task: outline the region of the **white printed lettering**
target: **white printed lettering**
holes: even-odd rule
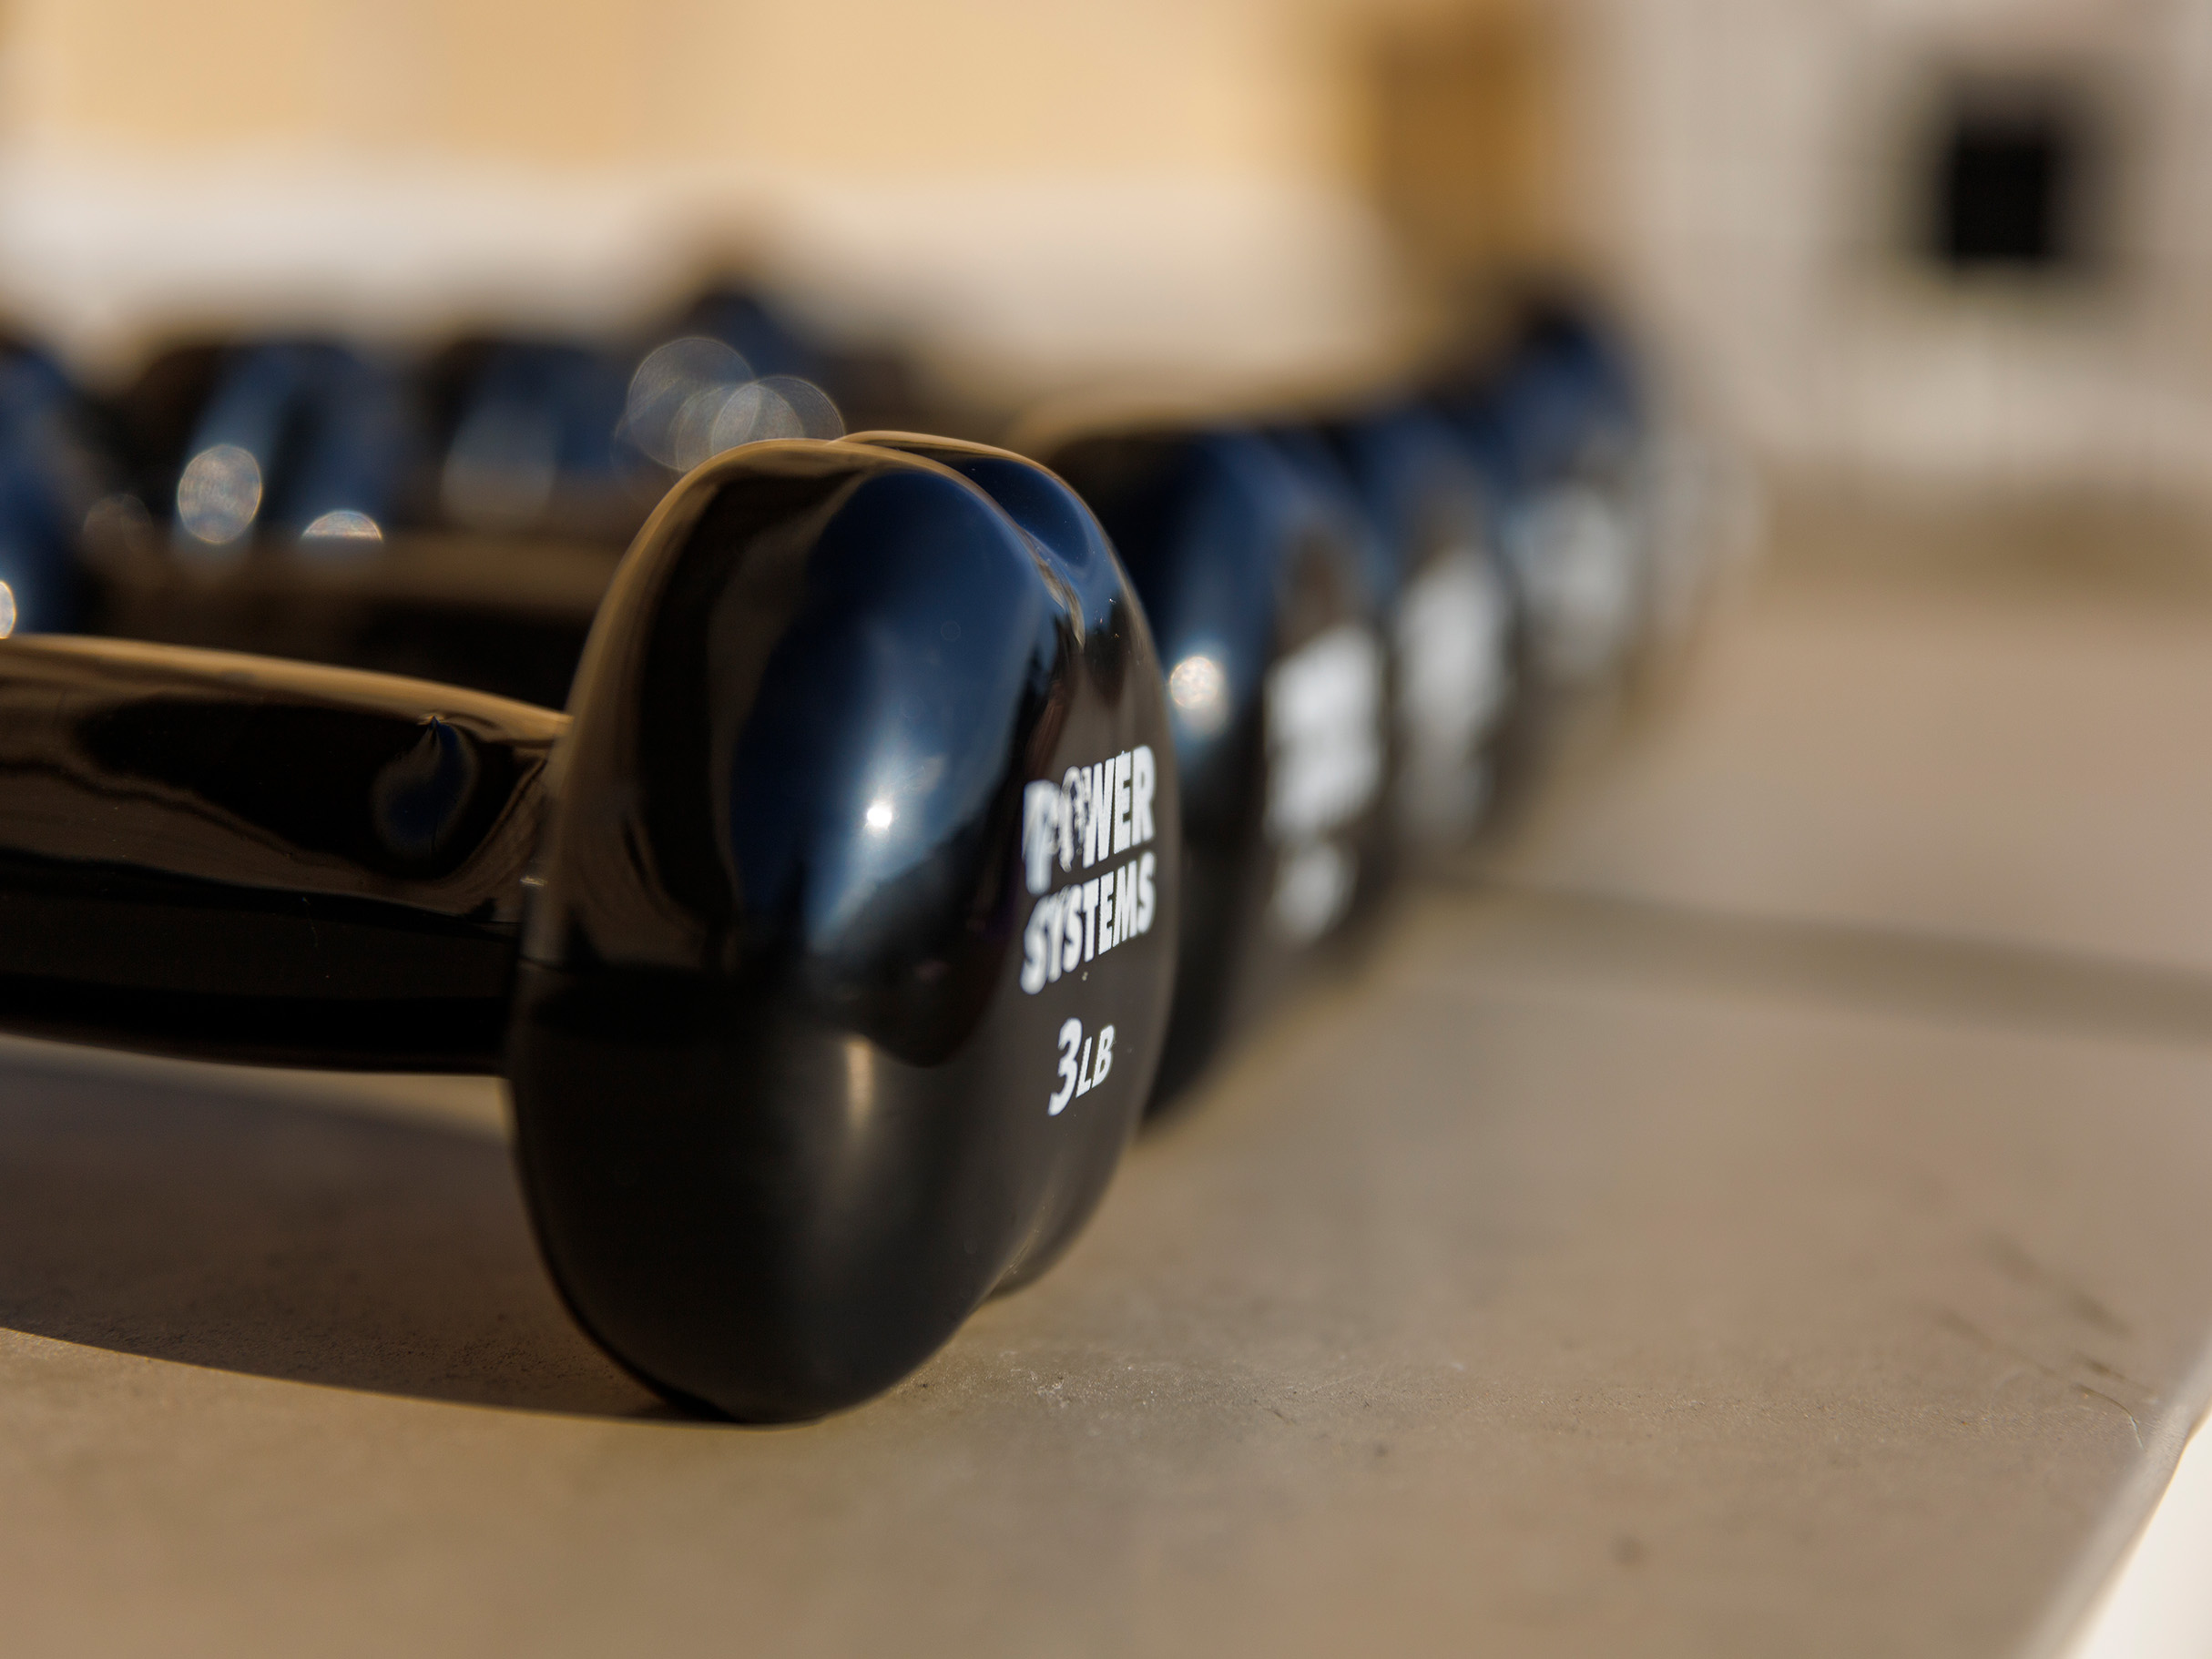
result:
[[[1476,547],[1453,546],[1438,553],[1402,593],[1396,625],[1396,650],[1401,670],[1398,707],[1402,753],[1394,807],[1401,821],[1414,839],[1433,842],[1457,841],[1471,832],[1486,800],[1489,779],[1481,747],[1506,706],[1510,687],[1510,603],[1493,566]]]
[[[1023,990],[1032,995],[1040,991],[1048,979],[1047,953],[1057,954],[1053,949],[1052,924],[1055,919],[1049,899],[1039,902],[1034,909],[1024,935],[1024,958],[1020,981]]]
[[[1058,1038],[1060,1054],[1057,1070],[1062,1084],[1047,1098],[1048,1115],[1058,1115],[1078,1091],[1077,1051],[1083,1041],[1081,1021],[1071,1017],[1063,1023]]]
[[[1065,797],[1060,788],[1048,781],[1039,780],[1026,784],[1024,794],[1023,852],[1029,891],[1035,895],[1046,892],[1051,886],[1053,860],[1062,842],[1062,823]]]
[[[1110,763],[1099,763],[1089,769],[1087,785],[1089,806],[1086,825],[1084,867],[1088,869],[1106,856],[1111,827],[1111,809],[1107,780]]]
[[[1269,768],[1265,822],[1279,842],[1313,839],[1356,817],[1372,799],[1381,775],[1382,656],[1373,635],[1364,628],[1346,623],[1330,630],[1277,664],[1267,677]]]
[[[1349,622],[1334,626],[1279,662],[1267,675],[1266,720],[1269,768],[1264,822],[1278,856],[1276,889],[1270,907],[1279,931],[1292,942],[1303,943],[1324,932],[1345,914],[1358,884],[1356,854],[1334,839],[1371,806],[1382,774],[1382,653],[1373,634]]]
[[[1062,972],[1074,972],[1083,961],[1083,927],[1080,901],[1080,888],[1069,888],[1057,896],[1061,910],[1063,939]]]
[[[1081,1021],[1072,1017],[1063,1022],[1058,1033],[1057,1087],[1047,1098],[1047,1115],[1058,1116],[1074,1099],[1088,1094],[1104,1084],[1113,1069],[1116,1032],[1112,1023],[1103,1027],[1094,1039],[1086,1039]]]
[[[1064,869],[1074,870],[1078,853],[1078,844],[1085,836],[1090,804],[1087,768],[1071,768],[1065,773],[1061,787],[1062,801],[1060,821],[1060,862]]]
[[[1127,850],[1130,843],[1131,818],[1131,770],[1130,755],[1126,751],[1116,757],[1112,764],[1113,838],[1112,853],[1116,856]]]
[[[1583,684],[1606,670],[1625,646],[1635,624],[1636,542],[1618,508],[1588,483],[1575,483],[1548,490],[1508,523],[1505,549],[1522,578],[1540,670],[1555,684]]]
[[[1140,746],[1088,766],[1069,767],[1057,785],[1041,779],[1024,786],[1022,849],[1024,880],[1037,898],[1023,934],[1022,987],[1031,994],[1151,928],[1156,906],[1156,856],[1149,851],[1053,892],[1055,855],[1063,869],[1091,868],[1155,839],[1157,769],[1153,749]]]

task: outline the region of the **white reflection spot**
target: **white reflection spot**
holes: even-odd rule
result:
[[[1212,656],[1195,653],[1177,661],[1167,678],[1170,696],[1189,730],[1197,737],[1208,737],[1218,731],[1227,721],[1228,711],[1227,676],[1221,664]]]
[[[760,383],[770,390],[790,408],[800,429],[797,435],[821,440],[833,440],[844,435],[845,425],[841,413],[827,392],[810,382],[794,376],[776,375],[766,377]]]
[[[864,814],[865,823],[872,831],[882,832],[890,827],[894,818],[894,809],[890,800],[879,799],[871,802]]]
[[[726,391],[750,379],[750,368],[740,355],[722,341],[701,336],[690,336],[666,342],[647,355],[632,376],[626,402],[624,429],[630,441],[656,461],[672,468],[679,466],[677,429],[687,410],[703,394]]]
[[[799,438],[833,439],[843,434],[843,419],[826,392],[808,381],[780,374],[755,380],[746,361],[724,342],[696,335],[667,342],[648,354],[632,375],[622,429],[631,443],[672,470],[687,471],[731,448],[763,440]]]
[[[710,432],[711,454],[745,443],[771,438],[791,438],[804,435],[803,427],[793,407],[767,382],[752,382],[731,390],[720,403]]]
[[[790,404],[765,382],[746,382],[735,385],[711,386],[691,395],[671,427],[669,444],[676,467],[687,471],[732,448],[766,439],[804,436],[799,418]]]
[[[0,639],[12,636],[17,622],[17,609],[16,603],[11,585],[0,580]]]
[[[327,540],[369,542],[380,542],[383,539],[381,525],[367,514],[349,509],[339,509],[324,513],[310,523],[301,533],[301,540]]]
[[[178,521],[193,538],[213,546],[236,541],[253,523],[261,503],[263,484],[260,466],[253,453],[234,444],[216,444],[193,456],[180,476],[177,494]]]

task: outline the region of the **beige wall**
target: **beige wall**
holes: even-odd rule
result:
[[[41,146],[178,152],[300,143],[384,152],[434,152],[557,167],[680,163],[932,173],[1221,171],[1301,177],[1339,171],[1346,150],[1330,50],[1339,25],[1331,5],[1279,0],[1119,0],[1110,6],[1020,0],[833,0],[821,4],[691,0],[325,0],[320,5],[269,0],[16,0],[8,22],[15,85],[5,123],[16,139]]]
[[[162,314],[222,312],[419,333],[449,325],[455,311],[512,317],[520,307],[583,321],[652,303],[703,247],[741,248],[838,326],[903,334],[1010,395],[1173,363],[1300,371],[1368,352],[1395,323],[1392,257],[1363,196],[1355,72],[1373,17],[1448,0],[13,0],[0,36],[0,305],[109,370],[127,361]]]
[[[744,249],[836,326],[915,339],[947,369],[1014,395],[1179,367],[1295,374],[1386,349],[1406,328],[1405,249],[1432,269],[1561,247],[1613,275],[1717,412],[1782,465],[1897,482],[2212,488],[2212,0],[0,0],[0,307],[108,364],[122,363],[165,310],[434,332],[455,315],[602,317],[659,299],[705,243]],[[2077,302],[1993,289],[1948,292],[1895,254],[1895,137],[1943,63],[2097,62],[2123,89],[2133,137],[2115,280]],[[1487,181],[1429,161],[1455,151],[1497,163]]]

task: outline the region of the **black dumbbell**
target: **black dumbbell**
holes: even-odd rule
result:
[[[749,445],[690,473],[652,515],[601,608],[566,716],[420,681],[133,643],[59,638],[0,645],[0,1025],[203,1056],[341,1065],[502,1069],[512,1081],[520,1170],[545,1259],[582,1325],[654,1388],[747,1420],[803,1419],[865,1399],[922,1362],[987,1295],[1049,1264],[1095,1206],[1148,1095],[1165,1031],[1178,920],[1177,794],[1160,674],[1133,595],[1081,505],[1045,473],[1006,457],[989,461],[1012,514],[953,469],[883,443],[794,442]]]
[[[1498,545],[1491,497],[1483,477],[1442,421],[1409,400],[1383,400],[1321,422],[1318,435],[1343,471],[1387,555],[1380,571],[1391,665],[1392,750],[1391,797],[1394,831],[1402,848],[1418,859],[1434,857],[1463,846],[1482,825],[1494,795],[1525,641],[1515,585]]]
[[[127,401],[127,428],[146,431],[140,495],[166,511],[172,529],[162,534],[144,512],[105,514],[86,540],[97,631],[419,675],[544,703],[564,700],[594,614],[627,542],[664,491],[689,467],[739,443],[776,437],[836,437],[843,429],[836,409],[815,385],[786,374],[763,378],[723,339],[693,331],[629,351],[581,340],[496,336],[465,338],[435,353],[410,388],[372,361],[334,348],[287,343],[170,354]],[[377,508],[351,514],[351,538],[302,536],[283,503],[330,494],[335,479]]]
[[[1617,680],[1636,652],[1650,598],[1647,528],[1641,516],[1642,405],[1627,359],[1579,310],[1547,303],[1531,307],[1499,359],[1439,392],[1438,402],[1493,489],[1502,544],[1526,606],[1533,715]]]
[[[1110,534],[1142,599],[1167,677],[1184,821],[1184,932],[1176,1007],[1157,1094],[1164,1104],[1200,1071],[1233,1024],[1300,965],[1342,933],[1388,853],[1386,666],[1367,531],[1345,503],[1317,484],[1278,444],[1250,427],[1201,421],[1107,430],[1035,443],[1041,459],[1081,494]]]
[[[424,420],[426,472],[413,489],[410,526],[475,538],[606,542],[626,546],[671,479],[623,442],[621,433],[633,364],[632,355],[582,339],[480,333],[452,341],[433,354],[416,376]]]
[[[507,582],[504,566],[486,574],[466,546],[414,534],[416,481],[427,460],[420,405],[393,363],[324,341],[184,346],[158,356],[117,403],[128,485],[87,517],[80,552],[90,596],[85,624],[95,632],[412,672],[436,667],[436,656],[380,648],[387,620],[421,610],[463,616],[484,588],[525,596],[582,586],[589,605],[604,588],[620,548],[595,549],[580,573],[574,559],[553,559],[525,585]],[[504,673],[515,660],[530,661],[529,639],[519,652],[500,629],[468,629],[479,684],[504,691],[542,691],[544,678]]]
[[[80,530],[88,513],[114,483],[113,467],[85,401],[56,362],[34,348],[0,341],[0,637],[12,631],[56,631],[82,626],[84,606],[83,581],[75,555]]]
[[[390,367],[332,341],[274,341],[228,351],[177,463],[173,492],[175,545],[180,555],[209,565],[235,560],[266,533],[284,537],[308,557],[344,558],[379,542],[392,514],[417,437],[403,388]]]
[[[1756,535],[1757,494],[1726,449],[1669,403],[1629,331],[1604,308],[1575,295],[1555,295],[1530,305],[1520,331],[1514,424],[1534,436],[1522,443],[1538,467],[1555,476],[1579,480],[1595,492],[1621,526],[1636,565],[1636,604],[1631,664],[1639,669],[1662,666],[1693,631],[1728,561],[1748,550],[1747,537]]]

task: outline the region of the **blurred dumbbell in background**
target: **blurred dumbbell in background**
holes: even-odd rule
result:
[[[257,651],[444,679],[545,704],[564,701],[592,617],[623,550],[673,480],[718,453],[762,438],[837,436],[844,423],[830,392],[794,366],[835,381],[836,360],[817,356],[754,300],[717,291],[638,343],[483,333],[454,341],[417,363],[320,341],[183,348],[160,358],[120,400],[117,422],[134,488],[91,519],[84,543],[96,627],[123,636]],[[877,372],[864,385],[877,391],[895,379]],[[737,341],[779,370],[763,372]]]
[[[1166,674],[1184,816],[1184,950],[1159,1092],[1164,1104],[1203,1070],[1230,1030],[1265,1003],[1302,963],[1335,942],[1386,878],[1391,860],[1386,789],[1390,739],[1380,546],[1347,489],[1257,427],[1227,421],[1139,422],[1023,439],[1092,506],[1120,554],[1147,615]]]
[[[111,446],[98,419],[56,361],[33,346],[0,341],[0,636],[14,631],[65,631],[82,626],[87,613],[86,581],[77,551],[84,525],[94,506],[118,484]]]
[[[1500,345],[1436,378],[1431,400],[1459,434],[1493,492],[1499,537],[1529,605],[1531,667],[1541,689],[1555,696],[1588,693],[1680,646],[1709,601],[1716,581],[1748,546],[1745,515],[1757,513],[1747,484],[1718,450],[1663,396],[1647,359],[1602,306],[1552,294],[1522,301]]]
[[[1520,605],[1519,695],[1496,748],[1494,822],[1504,828],[1540,783],[1555,751],[1588,714],[1611,711],[1623,697],[1664,682],[1678,664],[1725,581],[1758,543],[1758,501],[1747,473],[1671,401],[1652,363],[1616,319],[1590,300],[1552,295],[1519,300],[1498,341],[1432,378],[1426,399],[1473,463],[1489,503],[1490,529]]]
[[[1377,568],[1391,667],[1391,752],[1390,801],[1392,829],[1401,852],[1417,861],[1432,860],[1464,847],[1483,826],[1491,803],[1506,718],[1525,671],[1521,660],[1525,635],[1514,574],[1501,553],[1490,494],[1479,471],[1438,417],[1409,398],[1385,398],[1322,421],[1315,431],[1352,489],[1383,556]]]
[[[1401,866],[1431,863],[1466,847],[1536,780],[1574,713],[1605,700],[1685,634],[1708,585],[1714,525],[1685,505],[1677,457],[1663,448],[1643,372],[1626,338],[1595,310],[1546,303],[1527,308],[1499,350],[1436,380],[1427,392],[1377,391],[1147,422],[1041,417],[1017,437],[1089,501],[1117,544],[1151,618],[1167,674],[1186,809],[1188,919],[1177,1014],[1162,1074],[1163,1099],[1186,1085],[1238,1025],[1371,908]]]
[[[1532,695],[1551,700],[1595,689],[1622,672],[1634,647],[1648,587],[1636,517],[1641,407],[1625,361],[1582,316],[1546,307],[1522,318],[1496,359],[1463,371],[1438,391],[1437,404],[1455,427],[1491,490],[1500,543],[1527,604]]]
[[[535,565],[517,574],[475,554],[474,541],[450,547],[423,504],[435,508],[438,477],[423,398],[403,361],[329,341],[199,341],[166,350],[115,400],[115,424],[128,488],[101,504],[87,524],[83,555],[91,593],[88,623],[101,633],[411,672],[435,670],[440,627],[475,623],[473,591],[490,585],[502,610],[526,611],[545,572]],[[490,625],[473,632],[474,684],[511,696],[535,689],[510,629]],[[595,603],[605,578],[599,572],[585,603]]]

